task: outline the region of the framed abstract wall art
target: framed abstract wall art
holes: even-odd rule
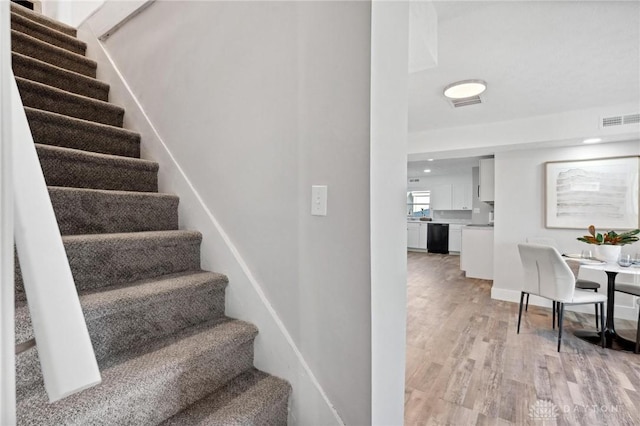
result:
[[[639,184],[640,156],[632,156],[576,161],[545,162],[545,227],[552,228],[586,229],[590,224],[600,229],[621,230],[639,227]]]

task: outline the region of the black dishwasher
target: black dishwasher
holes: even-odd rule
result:
[[[428,223],[427,245],[427,249],[429,253],[437,253],[448,254],[449,224],[437,223]]]

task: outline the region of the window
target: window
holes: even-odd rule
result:
[[[408,216],[430,216],[430,191],[411,191],[407,193],[407,211]]]

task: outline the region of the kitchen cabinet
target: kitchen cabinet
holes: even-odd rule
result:
[[[431,191],[431,201],[430,208],[433,210],[472,210],[472,194],[471,185],[463,184],[444,184],[434,187]]]
[[[457,253],[461,252],[462,240],[462,231],[463,225],[450,224],[449,227],[449,243],[448,241],[449,246],[448,248],[449,252],[457,252]]]
[[[413,222],[407,222],[407,248],[420,249],[427,250],[427,244],[428,222],[420,222],[417,221]]]
[[[451,210],[452,202],[452,184],[443,184],[435,187],[431,190],[430,209],[433,210]]]
[[[451,210],[472,210],[472,189],[470,185],[460,184],[456,184],[452,186],[452,201]]]
[[[495,198],[495,164],[494,159],[481,159],[479,162],[479,197],[480,201],[493,203]]]
[[[407,248],[419,248],[419,239],[420,223],[407,223]]]
[[[422,249],[426,250],[427,248],[428,225],[428,222],[424,222],[420,224],[419,244],[419,248]]]
[[[493,271],[494,255],[493,244],[494,240],[493,235],[493,227],[469,226],[465,226],[462,230],[462,239],[460,255],[460,260],[461,270],[465,272],[465,277],[493,280]]]

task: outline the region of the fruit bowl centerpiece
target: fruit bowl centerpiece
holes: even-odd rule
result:
[[[595,257],[600,260],[611,263],[617,261],[620,255],[622,246],[624,245],[631,244],[639,240],[637,235],[640,233],[640,229],[632,230],[618,234],[614,231],[610,231],[603,234],[596,232],[595,226],[591,225],[588,229],[589,235],[577,238],[577,240],[590,244],[596,245],[595,250]]]

